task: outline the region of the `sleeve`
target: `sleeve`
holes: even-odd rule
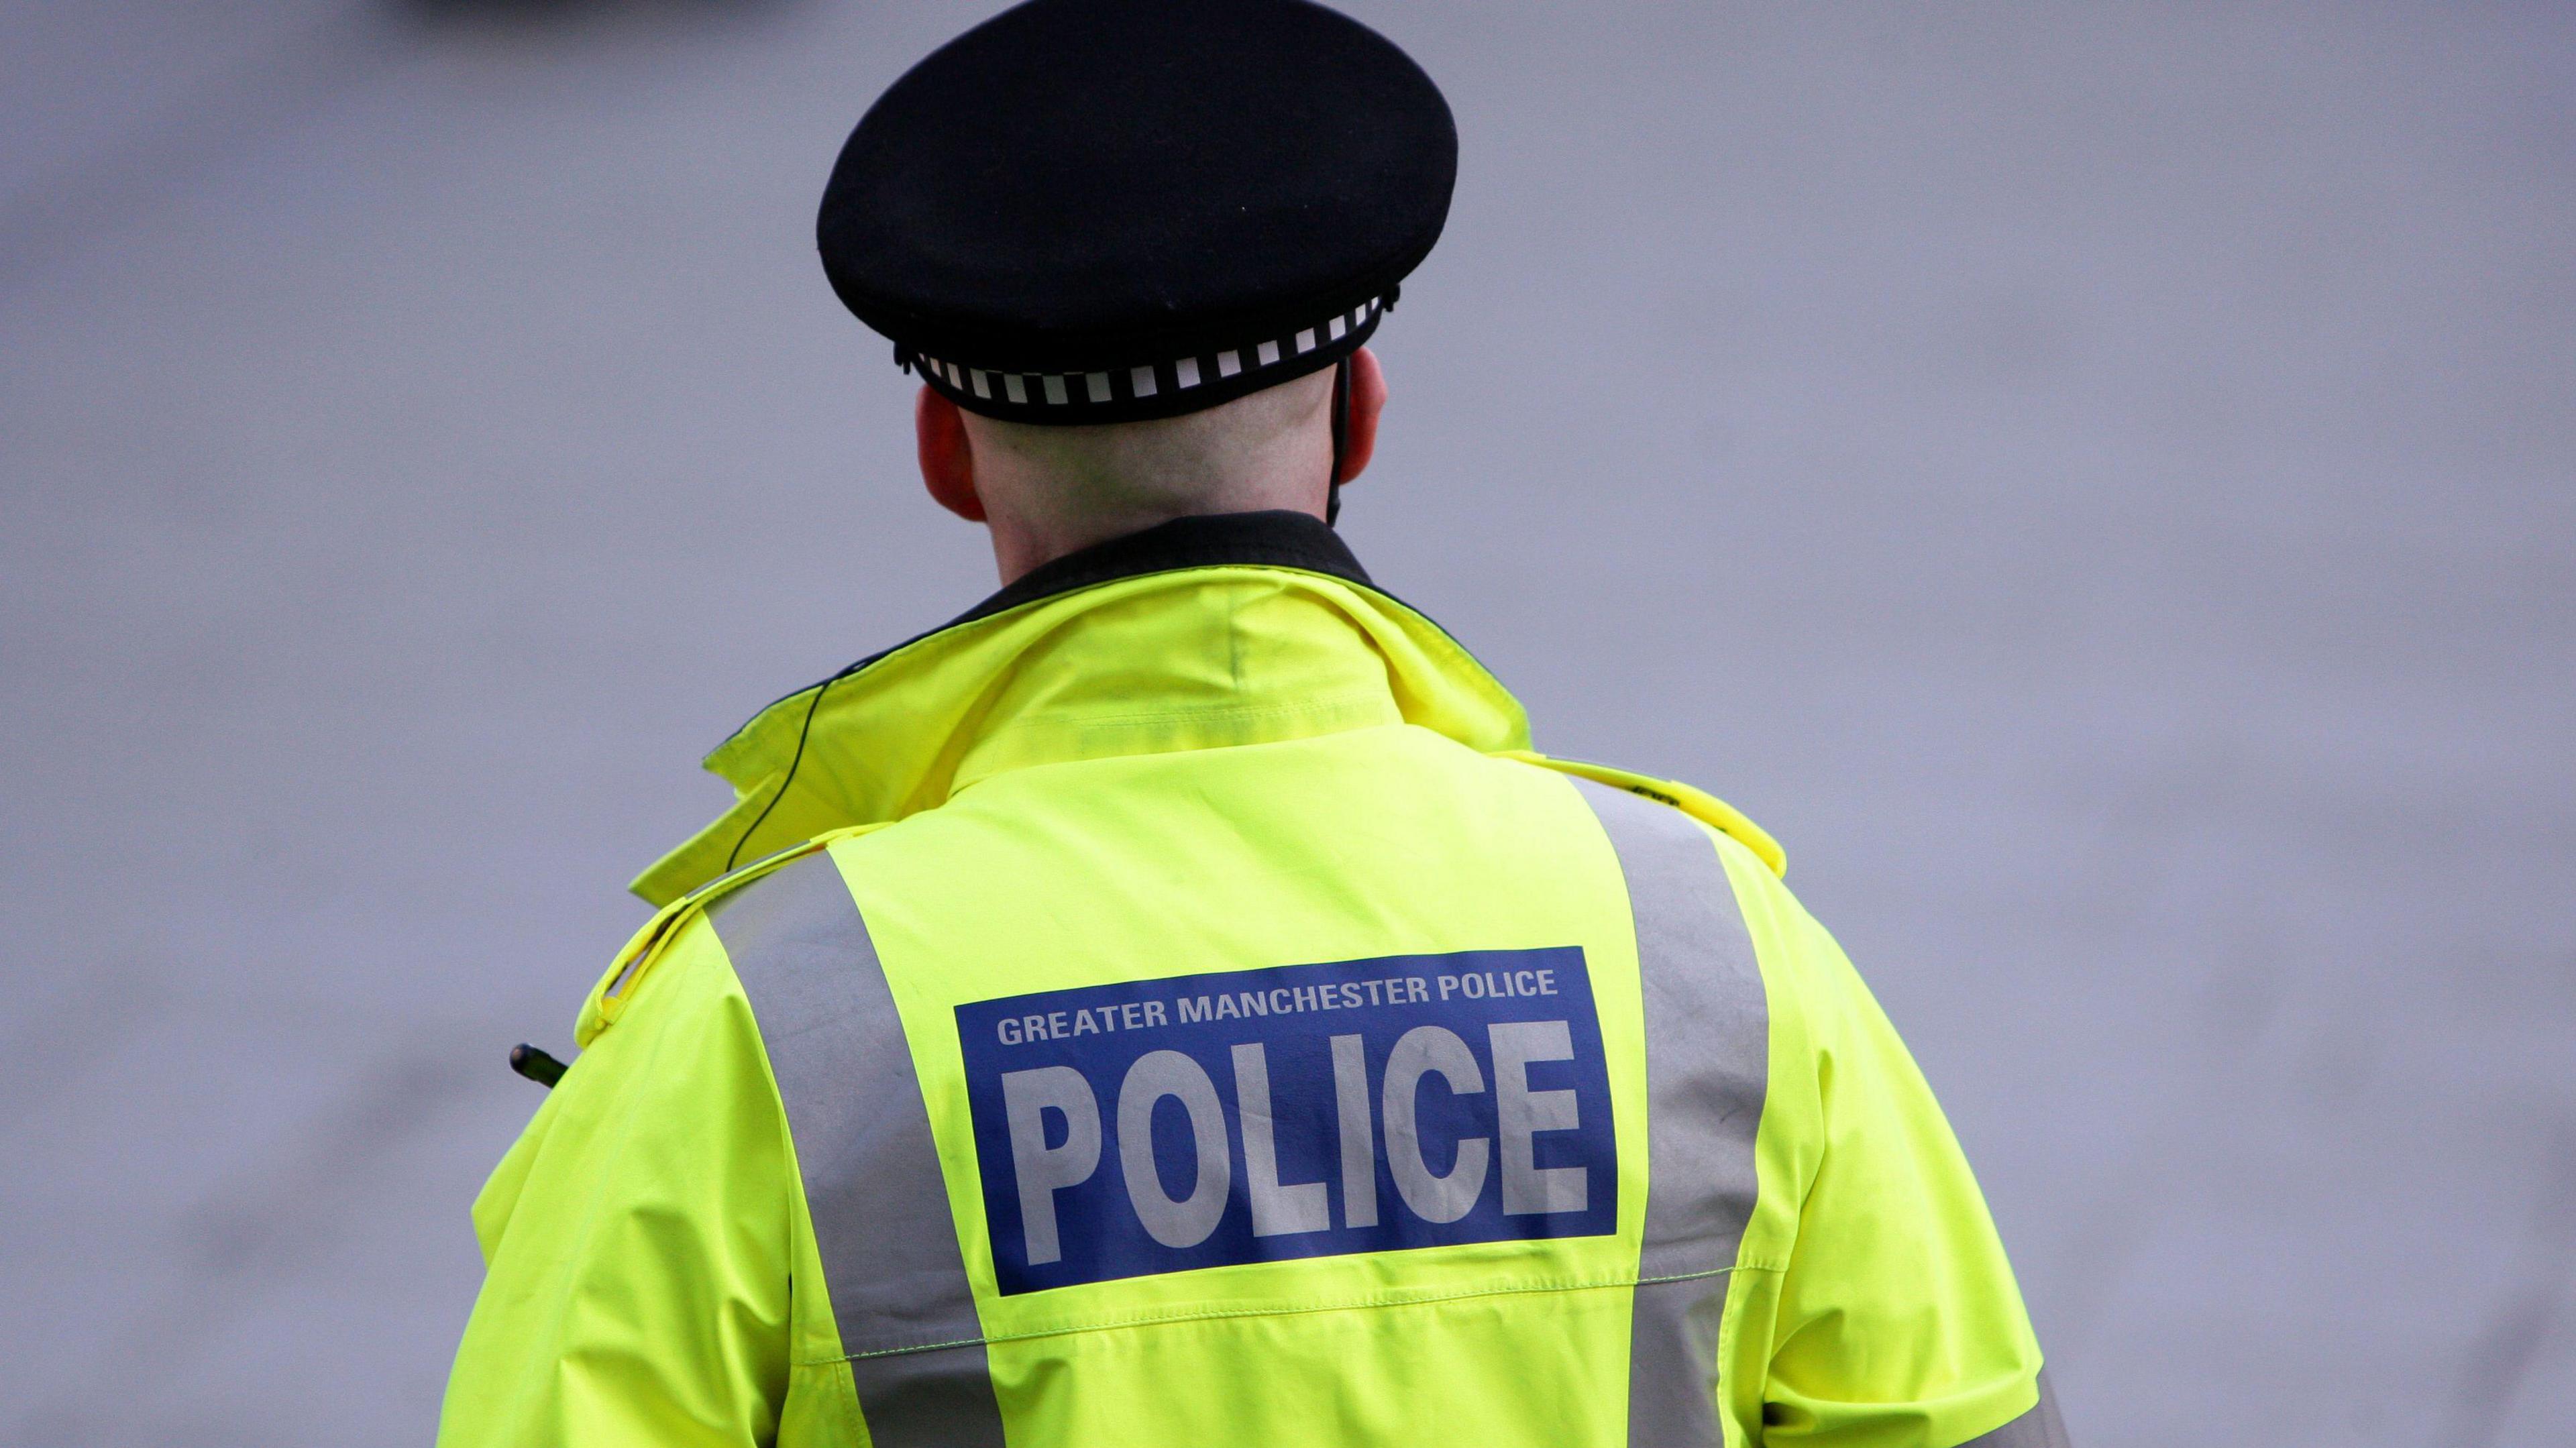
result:
[[[1908,1051],[1834,939],[1792,903],[1780,916],[1790,959],[1781,975],[1797,996],[1806,1041],[1794,1067],[1812,1079],[1799,1085],[1818,1137],[1787,1261],[1777,1279],[1761,1411],[1764,1442],[1838,1448],[2063,1448],[2065,1437],[2042,1379],[2040,1350],[2004,1251],[1967,1161]]]
[[[488,1271],[453,1366],[439,1426],[441,1448],[542,1448],[573,1444],[755,1445],[779,1441],[782,1418],[804,1420],[788,1403],[799,1206],[786,1127],[748,1003],[711,931],[702,925],[677,938],[616,1025],[591,1041],[498,1167],[473,1208]]]

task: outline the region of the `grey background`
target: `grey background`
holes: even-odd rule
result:
[[[1686,777],[1732,799],[1790,844],[1793,885],[1841,935],[1919,1054],[1982,1173],[2084,1444],[2562,1444],[2576,1421],[2576,407],[2576,13],[2564,5],[1403,4],[1359,3],[1448,87],[1465,137],[1454,221],[1380,342],[1396,392],[1383,448],[1345,520],[1362,557],[1523,692],[1547,749]],[[810,208],[840,135],[882,83],[985,7],[806,3],[360,7],[335,0],[8,0],[0,9],[0,664],[10,754],[0,852],[0,1440],[21,1444],[424,1442],[479,1272],[466,1205],[538,1097],[500,1058],[520,1038],[566,1049],[579,993],[642,913],[620,884],[727,798],[693,762],[755,705],[964,606],[991,585],[980,535],[934,510],[911,479],[906,381],[832,301],[810,254]]]

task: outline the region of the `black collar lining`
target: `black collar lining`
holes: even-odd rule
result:
[[[1275,566],[1325,574],[1365,587],[1374,584],[1337,532],[1310,514],[1285,509],[1243,513],[1182,517],[1054,559],[1001,589],[944,627],[953,627],[1076,590],[1141,575],[1207,566]]]

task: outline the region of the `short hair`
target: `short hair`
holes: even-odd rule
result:
[[[978,449],[997,447],[1048,478],[1057,504],[1073,512],[1092,507],[1182,507],[1222,500],[1222,494],[1262,466],[1285,439],[1312,425],[1318,411],[1328,406],[1334,371],[1327,369],[1206,409],[1168,418],[1088,426],[1043,426],[966,414],[966,424]]]

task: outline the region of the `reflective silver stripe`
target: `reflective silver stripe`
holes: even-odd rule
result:
[[[707,912],[751,1003],[788,1118],[831,1301],[871,1439],[880,1448],[927,1448],[931,1444],[1002,1448],[1003,1435],[978,1319],[911,1053],[872,942],[838,868],[827,851],[797,861],[716,901]]]
[[[1755,1145],[1767,1084],[1767,1004],[1751,940],[1713,841],[1692,818],[1665,805],[1580,777],[1572,779],[1603,824],[1625,877],[1637,944],[1644,1006],[1650,1178],[1632,1326],[1629,1443],[1635,1448],[1721,1443],[1716,1404],[1717,1336],[1728,1280],[1756,1195]]]
[[[1004,1433],[989,1373],[985,1346],[979,1341],[958,1346],[852,1358],[849,1364],[873,1448],[1005,1448]]]
[[[1717,1448],[1723,1437],[1716,1409],[1716,1363],[1720,1322],[1728,1278],[1722,1275],[1640,1282],[1633,1291],[1628,1440],[1632,1448]]]
[[[2060,1415],[2048,1375],[2044,1369],[2037,1376],[2038,1400],[2034,1407],[2008,1423],[1963,1444],[1958,1448],[2071,1448],[2070,1440]]]

